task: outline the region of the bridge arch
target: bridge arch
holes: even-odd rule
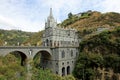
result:
[[[44,68],[42,69],[49,68],[49,64],[51,63],[52,57],[51,53],[49,51],[45,50],[41,50],[39,51],[34,55],[33,59],[35,67],[40,68]]]
[[[19,62],[20,60],[20,65],[23,66],[27,65],[26,64],[27,56],[24,52],[16,50],[14,51],[10,51],[5,54],[4,57],[12,55],[16,57]]]

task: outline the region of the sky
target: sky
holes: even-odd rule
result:
[[[59,23],[66,19],[68,14],[69,13],[76,14],[82,12],[84,12],[90,10],[95,11],[99,11],[103,13],[108,12],[116,12],[120,13],[120,0],[0,0],[0,29],[5,29],[10,30],[12,29],[25,31],[30,32],[36,32],[40,31],[44,29],[44,25],[45,21],[47,18],[49,14],[50,8],[52,8],[54,17],[57,21]]]

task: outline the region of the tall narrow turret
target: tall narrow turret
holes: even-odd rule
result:
[[[45,24],[45,28],[54,27],[56,27],[57,24],[54,19],[52,12],[52,8],[50,8],[50,13],[47,19],[47,22]]]
[[[53,17],[52,10],[52,8],[50,8],[50,15],[48,16]]]

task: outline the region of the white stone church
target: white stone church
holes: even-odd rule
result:
[[[43,34],[43,46],[46,47],[50,47],[52,51],[52,57],[51,61],[46,62],[48,63],[47,67],[48,65],[48,69],[49,67],[53,72],[54,73],[58,74],[62,76],[66,75],[71,74],[74,68],[75,60],[76,62],[76,57],[77,57],[79,53],[78,49],[79,45],[79,41],[78,37],[77,30],[68,28],[62,28],[57,26],[57,23],[54,18],[52,12],[52,7],[50,10],[50,15],[48,17],[46,22],[45,23],[45,30]]]

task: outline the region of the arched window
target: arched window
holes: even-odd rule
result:
[[[61,40],[61,44],[62,46],[62,42]]]
[[[78,52],[76,52],[76,58],[78,56]]]
[[[54,41],[54,46],[56,46],[56,41]]]
[[[45,46],[45,41],[43,41],[43,46]]]
[[[52,40],[50,40],[50,46],[52,46]]]
[[[71,50],[71,58],[73,55],[73,50]]]
[[[57,74],[58,74],[57,70],[56,73]]]
[[[58,40],[57,46],[59,46],[59,42]]]
[[[61,56],[62,56],[63,59],[65,57],[65,53],[63,49]]]
[[[46,45],[49,46],[49,40],[47,38],[46,43]]]
[[[67,69],[67,75],[71,74],[70,73],[70,66],[68,66]]]
[[[62,70],[62,76],[65,76],[65,67],[63,67]]]

